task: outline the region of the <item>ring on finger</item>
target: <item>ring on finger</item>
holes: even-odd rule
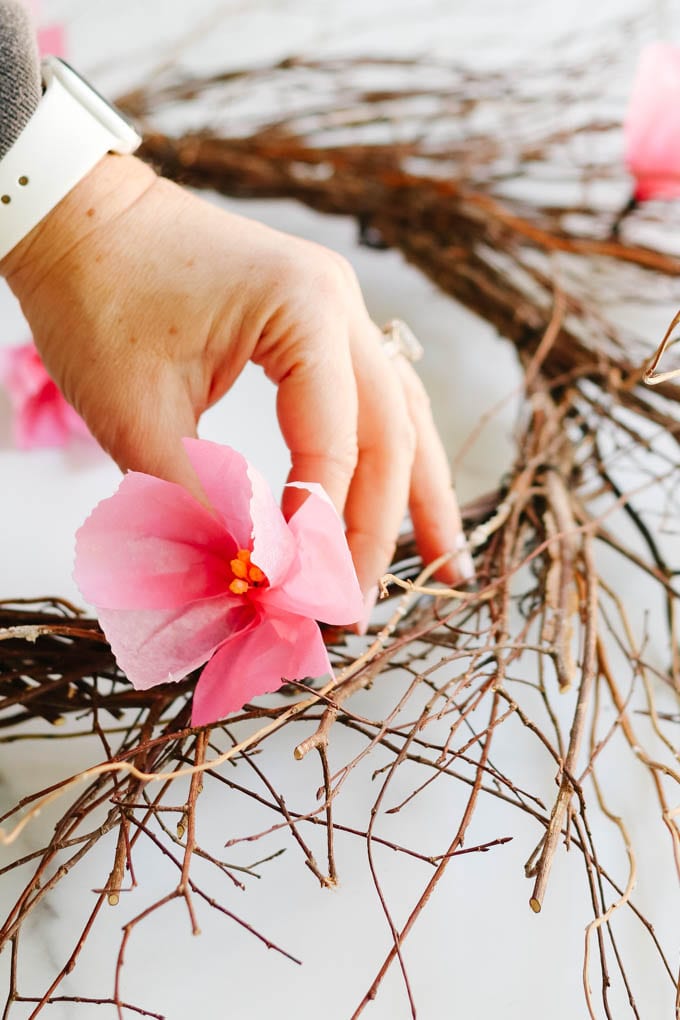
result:
[[[381,329],[382,337],[382,349],[389,357],[402,356],[412,363],[419,361],[423,357],[424,349],[408,325],[402,320],[395,318],[386,323]]]

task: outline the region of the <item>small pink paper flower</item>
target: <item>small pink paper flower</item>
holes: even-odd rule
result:
[[[663,43],[657,43],[645,46],[640,57],[624,124],[626,163],[636,182],[634,198],[640,201],[657,198],[668,199],[680,196],[680,47]]]
[[[37,36],[38,48],[41,55],[45,54],[62,57],[65,52],[65,35],[63,26],[60,24],[52,24],[38,30]]]
[[[297,484],[310,495],[287,523],[263,477],[235,450],[206,441],[186,439],[185,448],[212,508],[206,508],[182,487],[142,473],[128,472],[116,493],[98,505],[77,534],[75,579],[85,597],[97,607],[101,624],[122,670],[138,690],[181,679],[207,661],[194,693],[192,724],[204,726],[225,716],[255,696],[278,688],[284,680],[299,680],[332,672],[317,620],[341,626],[355,621],[362,615],[363,601],[340,519],[323,489],[315,483]]]
[[[16,445],[21,449],[64,446],[73,436],[90,437],[89,431],[81,418],[67,402],[47,372],[34,345],[30,342],[19,346],[0,350],[0,381],[7,389],[14,412],[13,432]]]
[[[65,34],[64,27],[60,22],[39,27],[37,34],[37,38],[38,48],[41,55],[48,54],[61,57],[65,52]],[[38,0],[29,0],[28,6],[32,14],[34,21],[40,22],[41,6]]]

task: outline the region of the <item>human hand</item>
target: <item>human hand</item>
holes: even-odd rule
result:
[[[446,457],[420,380],[404,357],[389,358],[381,346],[381,334],[368,315],[352,267],[336,253],[219,209],[160,177],[134,157],[107,156],[0,264],[0,268],[20,301],[48,370],[95,436],[123,470],[134,468],[184,485],[201,497],[198,483],[179,439],[194,435],[199,416],[229,389],[249,359],[260,365],[278,388],[277,414],[292,461],[289,480],[321,482],[346,521],[347,535],[362,589],[368,593],[390,562],[408,502],[421,556],[427,562],[449,551],[455,556],[438,574],[450,583],[470,574],[471,558],[461,547],[461,524]],[[284,497],[284,513],[292,514],[302,496],[289,488]],[[238,427],[257,427],[256,417]]]

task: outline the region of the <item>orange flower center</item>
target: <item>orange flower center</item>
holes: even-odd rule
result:
[[[229,562],[233,577],[228,589],[235,595],[245,595],[249,589],[266,586],[268,582],[266,576],[262,570],[251,561],[251,552],[246,549],[239,549],[235,558]]]

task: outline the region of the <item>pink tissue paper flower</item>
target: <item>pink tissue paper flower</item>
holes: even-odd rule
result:
[[[645,46],[640,57],[624,124],[626,165],[636,181],[634,197],[639,201],[654,199],[668,199],[680,196],[680,47],[664,43],[656,43]]]
[[[137,690],[180,679],[207,661],[194,692],[192,725],[205,725],[218,720],[259,694],[277,689],[283,681],[317,677],[332,672],[317,621],[343,626],[360,619],[364,605],[339,515],[322,488],[316,483],[294,483],[309,495],[287,523],[264,479],[240,454],[228,447],[202,440],[185,439],[184,445],[211,507],[204,506],[182,487],[139,472],[128,472],[114,495],[99,504],[77,533],[75,579],[84,597],[97,607],[99,619],[121,668]]]
[[[65,446],[73,436],[90,437],[87,426],[65,399],[47,372],[33,342],[0,350],[0,382],[6,387],[14,412],[13,431],[15,444],[22,449]]]
[[[64,29],[61,24],[52,24],[39,29],[37,34],[38,48],[41,55],[46,54],[62,57],[65,52],[65,40]]]
[[[38,48],[41,55],[46,54],[62,57],[65,52],[65,34],[63,25],[59,23],[49,24],[38,29],[37,38]],[[40,21],[40,9],[41,5],[38,0],[29,0],[28,6],[32,14],[34,21]]]

